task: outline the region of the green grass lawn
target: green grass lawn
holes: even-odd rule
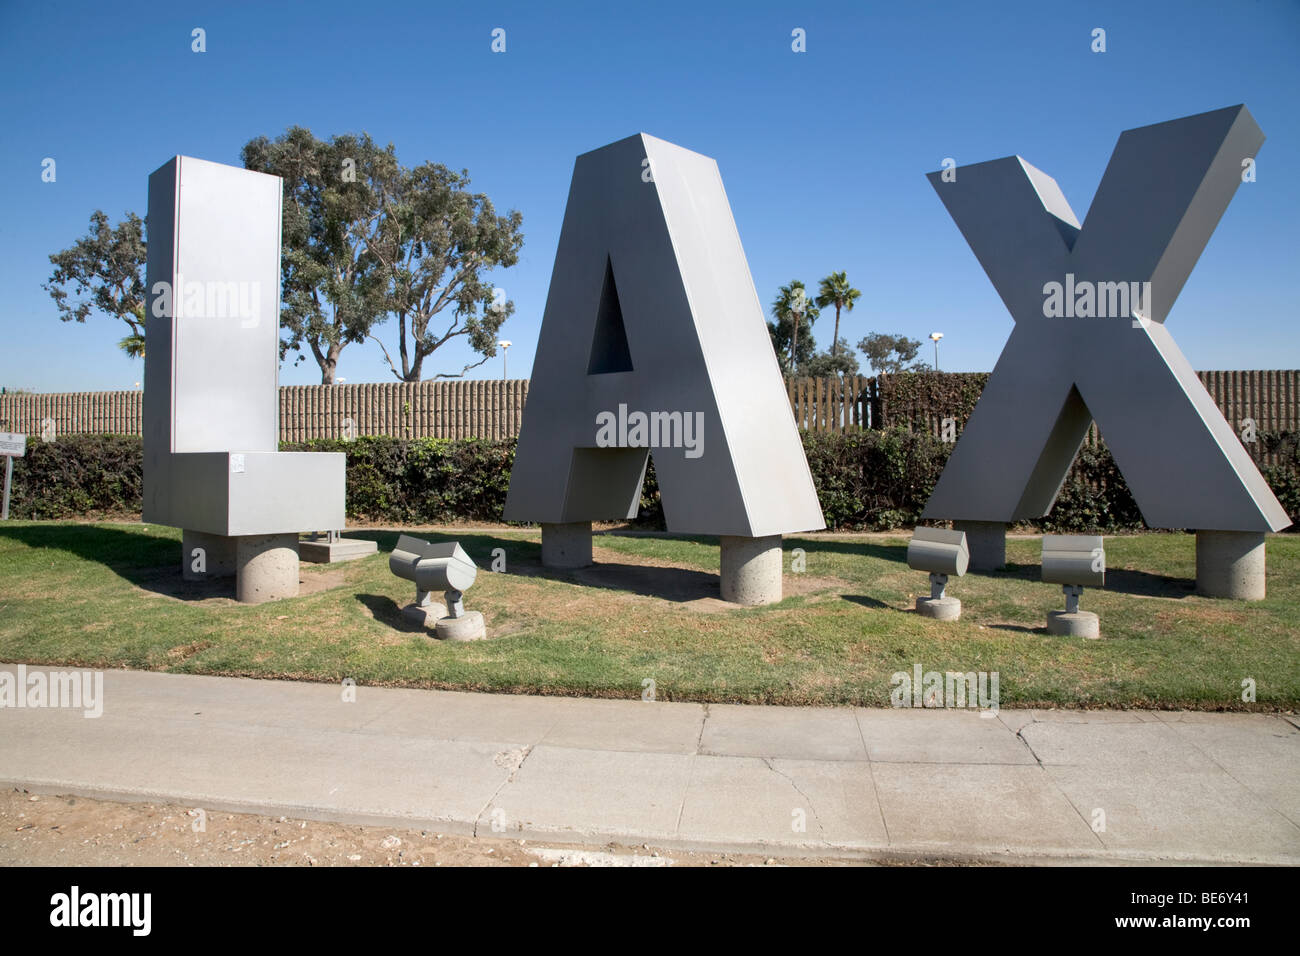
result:
[[[1155,534],[1107,539],[1107,589],[1085,591],[1082,607],[1101,615],[1101,641],[1050,637],[1044,627],[1047,609],[1064,607],[1059,587],[1038,582],[1039,539],[1009,539],[1007,571],[954,580],[948,591],[963,601],[962,621],[949,625],[920,618],[910,610],[914,595],[929,588],[925,575],[905,568],[905,536],[794,536],[786,539],[786,600],[763,608],[736,608],[705,597],[716,592],[717,540],[619,535],[597,536],[598,572],[563,573],[541,569],[537,531],[463,531],[454,535],[483,569],[465,604],[484,613],[492,640],[466,644],[439,643],[403,625],[398,610],[415,592],[386,568],[397,532],[349,532],[379,541],[377,556],[330,567],[303,564],[304,595],[255,607],[239,605],[208,585],[182,586],[178,530],[124,523],[86,524],[12,521],[0,526],[0,661],[333,681],[349,677],[366,684],[636,698],[649,677],[659,699],[888,706],[892,673],[914,669],[999,672],[1002,706],[1045,705],[1290,710],[1300,701],[1300,535],[1269,538],[1268,600],[1256,603],[1207,600],[1193,595],[1194,538],[1185,534]],[[507,573],[489,573],[494,548],[504,548]],[[806,551],[806,573],[790,573],[791,550]],[[1257,703],[1242,703],[1242,680],[1255,680]]]

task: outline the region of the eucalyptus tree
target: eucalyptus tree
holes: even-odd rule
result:
[[[281,328],[289,334],[281,340],[281,356],[307,348],[320,368],[322,384],[334,384],[342,349],[371,337],[373,327],[384,318],[383,273],[371,250],[382,223],[389,197],[397,191],[402,174],[392,144],[380,149],[368,135],[345,134],[323,141],[303,127],[293,126],[274,141],[261,136],[247,142],[240,155],[246,168],[278,176],[283,180]]]
[[[54,300],[61,320],[82,323],[95,311],[124,322],[131,331],[117,344],[130,358],[143,357],[145,352],[146,289],[145,284],[146,247],[144,221],[137,215],[128,211],[124,220],[112,227],[105,212],[97,210],[91,215],[89,232],[66,249],[48,256],[55,268],[44,288]]]
[[[377,262],[384,311],[396,320],[399,365],[387,348],[383,348],[385,358],[395,377],[402,381],[420,381],[424,360],[449,341],[462,336],[481,358],[455,373],[438,373],[437,378],[459,377],[496,355],[498,329],[516,308],[502,288],[490,284],[487,272],[516,264],[523,241],[521,213],[511,210],[500,216],[486,194],[470,192],[468,171],[454,172],[442,164],[426,163],[400,173],[390,194],[385,196],[383,214],[369,250]]]
[[[919,340],[911,339],[903,335],[894,335],[871,332],[859,342],[858,347],[867,356],[872,369],[878,373],[896,374],[907,371],[927,371],[926,363],[916,361],[921,345]]]
[[[803,365],[806,375],[816,378],[828,378],[858,374],[860,370],[859,363],[847,340],[840,340],[839,348],[833,352],[825,351],[814,354]]]

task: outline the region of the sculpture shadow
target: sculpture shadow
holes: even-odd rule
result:
[[[990,624],[985,626],[992,630],[1000,630],[1033,635],[1048,636],[1049,633],[1046,626],[1033,627],[1021,625],[1005,624]]]
[[[0,538],[16,541],[36,549],[56,549],[101,565],[132,585],[147,591],[184,601],[206,601],[215,598],[235,599],[235,580],[234,576],[195,581],[184,580],[181,570],[179,541],[138,534],[119,529],[84,525],[31,525],[12,527],[0,526]]]
[[[1132,595],[1178,599],[1194,596],[1196,586],[1194,578],[1180,578],[1157,575],[1148,572],[1123,569],[1113,570],[1107,569],[1105,590]]]
[[[1181,599],[1195,595],[1195,579],[1161,575],[1145,571],[1126,569],[1106,569],[1106,585],[1100,590],[1120,594],[1171,599]],[[995,572],[970,572],[976,574],[985,574],[991,577],[1015,579],[1041,583],[1041,566],[1037,564],[1008,564],[1006,568]]]
[[[545,567],[540,563],[540,546],[538,557],[519,561],[508,566],[511,573],[609,590],[623,591],[682,604],[709,599],[720,601],[720,575],[687,568],[606,562],[598,562],[584,568],[564,569]]]
[[[581,569],[565,569],[546,567],[541,564],[541,547],[539,541],[485,532],[464,533],[445,529],[425,531],[410,529],[399,532],[376,531],[346,532],[347,537],[363,537],[377,542],[382,553],[392,552],[401,533],[432,542],[457,541],[484,573],[491,568],[497,548],[504,552],[506,573],[610,590],[622,591],[684,604],[705,599],[721,600],[719,575],[687,568],[602,561]],[[400,608],[387,598],[358,594],[357,599],[368,606],[376,619],[397,626],[410,623],[400,616]],[[670,537],[674,539],[716,544],[718,539],[705,536],[635,534],[631,537]],[[619,535],[618,531],[594,533],[593,539],[598,545],[602,537]]]
[[[827,552],[874,558],[892,562],[897,562],[906,568],[907,540],[902,538],[899,544],[883,544],[837,539],[827,539],[814,536],[804,537],[794,535],[785,537],[784,547],[803,547],[808,553]]]
[[[530,560],[540,560],[540,544],[535,541],[523,540],[513,536],[499,536],[490,532],[463,532],[441,529],[437,530],[403,529],[399,531],[367,530],[344,530],[344,537],[375,541],[386,562],[401,535],[406,535],[432,543],[458,542],[482,572],[490,570],[493,559],[493,552],[499,548],[505,553],[507,571],[512,570],[515,563]]]
[[[185,602],[205,602],[220,598],[236,603],[236,577],[232,575],[193,581],[184,579],[181,568],[181,546],[178,540],[114,528],[85,525],[37,525],[12,527],[0,525],[0,540],[8,539],[20,542],[34,549],[56,549],[102,566],[133,586],[145,591]],[[317,573],[304,579],[303,595],[337,585],[338,572]]]
[[[898,608],[874,598],[863,595],[852,595],[847,594],[841,595],[842,599],[874,610],[883,610],[894,611],[900,613],[908,613],[908,609]]]
[[[356,599],[368,609],[375,620],[398,631],[406,633],[428,635],[428,630],[421,625],[408,619],[401,614],[402,606],[389,597],[383,595],[367,594],[357,594]]]
[[[651,538],[658,538],[682,541],[713,546],[719,546],[720,540],[717,535],[692,534],[658,530],[651,530],[632,528],[612,528],[593,531],[593,539],[605,537]]]

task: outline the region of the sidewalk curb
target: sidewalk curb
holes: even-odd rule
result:
[[[1300,856],[1280,856],[1273,858],[1230,858],[1180,854],[1132,853],[1081,853],[1065,848],[1050,850],[1006,847],[961,849],[935,845],[853,846],[814,843],[728,842],[654,838],[650,847],[669,851],[805,858],[823,858],[893,865],[1114,866],[1180,865],[1185,866],[1300,866]],[[599,849],[614,844],[631,848],[644,846],[648,839],[629,832],[511,828],[508,832],[480,834],[478,821],[342,811],[327,808],[266,802],[199,799],[195,794],[99,788],[70,782],[0,778],[0,786],[46,796],[69,796],[125,803],[168,804],[197,807],[214,812],[268,816],[358,826],[436,830],[450,835],[473,838],[522,839],[538,844],[575,844]]]

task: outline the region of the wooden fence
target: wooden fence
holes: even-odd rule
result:
[[[814,431],[844,431],[852,429],[879,426],[881,419],[879,382],[875,377],[857,376],[845,376],[840,378],[786,378],[786,389],[796,423],[800,429]]]
[[[321,437],[343,437],[350,428],[353,436],[386,435],[407,438],[508,438],[519,433],[529,380],[471,380],[448,382],[386,383],[330,386],[287,386],[280,389],[280,432],[282,441],[301,441]]]
[[[529,384],[527,380],[474,380],[448,382],[388,383],[324,386],[285,386],[280,389],[280,440],[291,441],[351,436],[386,435],[410,438],[506,438],[518,434]],[[22,432],[34,437],[50,426],[56,435],[90,433],[141,434],[141,391],[0,395],[0,431]]]
[[[287,441],[366,435],[388,435],[411,438],[511,437],[518,433],[528,389],[528,380],[479,380],[315,386],[287,386],[280,388],[280,438]],[[786,389],[797,426],[808,431],[836,431],[897,425],[929,431],[940,438],[943,418],[956,417],[958,429],[964,422],[964,411],[921,404],[892,409],[883,407],[881,379],[865,375],[828,379],[787,379]],[[44,423],[50,423],[56,435],[87,433],[141,434],[141,392],[135,391],[0,396],[0,430],[40,436]],[[1300,370],[1200,371],[1201,380],[1236,432],[1240,433],[1243,420],[1250,417],[1259,433],[1300,432]],[[1260,449],[1253,449],[1261,461],[1269,460]]]

